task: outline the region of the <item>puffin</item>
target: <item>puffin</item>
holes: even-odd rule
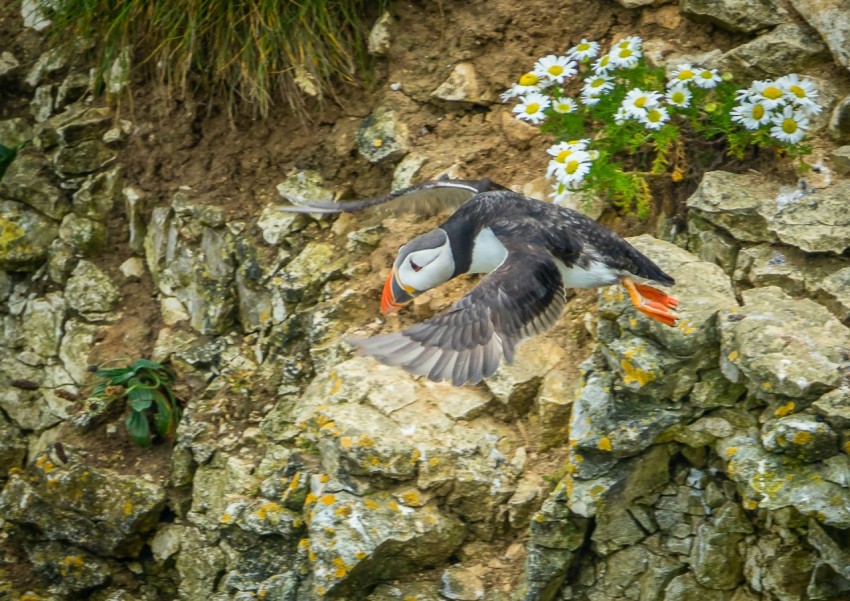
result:
[[[457,208],[442,224],[401,246],[382,290],[381,311],[385,314],[394,313],[422,293],[465,273],[486,274],[476,286],[446,311],[401,331],[364,338],[346,338],[346,342],[384,363],[437,382],[450,380],[454,386],[477,384],[495,373],[502,359],[512,364],[518,344],[553,327],[565,306],[567,289],[623,285],[637,311],[671,328],[678,324],[678,300],[652,285],[674,286],[674,279],[617,234],[578,211],[517,193],[488,179],[472,180],[443,178],[418,183],[383,196],[347,202],[313,201],[290,195],[284,197],[293,205],[282,207],[285,211],[305,213],[348,213],[390,203],[386,208],[432,213],[449,208]]]

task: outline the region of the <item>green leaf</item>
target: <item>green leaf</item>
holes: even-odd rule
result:
[[[129,400],[153,400],[154,396],[154,390],[153,388],[140,385],[135,385],[128,389],[127,396]]]
[[[143,412],[151,407],[153,403],[153,399],[130,399],[129,404],[133,411],[138,412]]]
[[[142,447],[148,447],[151,443],[151,437],[150,430],[146,414],[134,411],[131,411],[125,422],[128,434],[135,443]]]
[[[133,370],[138,370],[144,368],[153,370],[158,371],[165,369],[163,365],[157,362],[152,361],[148,359],[140,358],[133,362],[132,366],[131,366]]]
[[[177,425],[177,421],[179,417],[179,409],[175,406],[161,393],[157,392],[154,399],[157,406],[157,411],[154,416],[154,424],[157,431],[162,435],[168,438],[173,438]]]
[[[7,147],[1,144],[0,145],[0,179],[3,176],[8,166],[11,164],[15,157],[17,152],[15,149]]]

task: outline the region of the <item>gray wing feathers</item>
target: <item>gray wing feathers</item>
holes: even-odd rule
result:
[[[550,256],[541,256],[515,248],[509,250],[509,258],[501,267],[483,279],[479,285],[447,311],[400,332],[361,339],[348,339],[349,343],[386,364],[401,367],[413,374],[426,376],[433,381],[450,380],[455,386],[477,383],[495,373],[503,356],[508,363],[513,361],[515,349],[525,339],[549,329],[557,320],[565,304],[564,290],[558,269]]]
[[[284,195],[285,199],[292,203],[292,207],[281,207],[282,211],[306,213],[331,213],[356,212],[371,207],[393,203],[390,208],[397,212],[411,211],[426,214],[435,214],[445,209],[458,207],[476,194],[486,191],[503,188],[487,179],[481,180],[440,179],[423,182],[382,196],[354,201],[337,202],[323,201],[314,201],[291,195]]]

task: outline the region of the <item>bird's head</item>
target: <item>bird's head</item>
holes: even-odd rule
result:
[[[392,269],[387,279],[383,290],[381,310],[385,314],[396,311],[409,302],[417,295],[449,280],[454,274],[455,266],[448,237],[445,231],[438,228],[416,238],[400,248]]]

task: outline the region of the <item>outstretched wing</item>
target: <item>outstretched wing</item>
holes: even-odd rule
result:
[[[507,244],[508,256],[500,267],[481,280],[480,284],[447,311],[400,332],[361,339],[348,339],[349,343],[388,365],[398,365],[413,374],[426,376],[433,381],[451,380],[454,386],[476,383],[496,372],[503,355],[508,363],[512,362],[517,345],[528,337],[541,333],[554,325],[561,313],[565,303],[565,292],[561,275],[551,254],[542,254],[528,243],[512,242]]]
[[[474,195],[482,192],[504,188],[488,179],[478,180],[468,180],[443,178],[424,182],[410,186],[383,196],[347,202],[335,202],[313,201],[285,194],[286,199],[294,206],[280,208],[284,211],[306,213],[329,213],[354,212],[396,201],[391,207],[397,211],[413,211],[418,213],[433,214],[449,208],[456,208]]]

